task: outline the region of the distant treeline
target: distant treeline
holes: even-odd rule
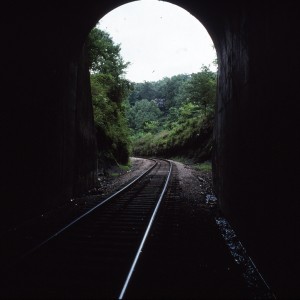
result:
[[[135,83],[133,91],[128,97],[127,110],[127,116],[131,133],[132,148],[135,155],[159,156],[171,157],[181,155],[190,157],[198,161],[210,158],[211,151],[213,120],[215,107],[216,87],[216,74],[207,67],[203,66],[200,72],[189,75],[183,74],[174,76],[170,78],[165,78],[156,82]]]

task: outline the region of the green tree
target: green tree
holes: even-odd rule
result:
[[[164,100],[164,110],[167,114],[171,107],[173,107],[177,106],[177,103],[176,98],[178,95],[180,91],[183,84],[189,79],[189,75],[183,74],[179,74],[181,75],[177,75],[170,77],[172,78],[166,78],[162,80],[161,91],[161,96]]]
[[[124,75],[126,69],[129,63],[125,63],[121,55],[120,54],[121,48],[120,44],[115,44],[112,39],[108,33],[99,29],[95,27],[93,28],[88,37],[86,43],[88,50],[88,59],[89,67],[92,73],[99,73],[110,74],[114,77],[119,77]]]
[[[146,123],[148,123],[152,121],[159,121],[162,114],[161,110],[158,108],[156,103],[152,100],[150,101],[146,99],[143,99],[143,100],[136,102],[134,106],[132,106],[128,113],[128,121],[131,128],[137,131],[140,131],[147,127]]]
[[[185,98],[185,102],[191,102],[199,105],[204,109],[205,115],[208,111],[212,112],[215,106],[216,90],[216,74],[204,65],[199,73],[192,74],[190,79],[184,87],[183,93]]]
[[[134,105],[134,103],[143,99],[154,100],[158,105],[161,110],[167,115],[169,109],[175,105],[176,105],[176,97],[178,94],[180,89],[184,82],[188,80],[189,75],[181,74],[168,78],[166,77],[156,82],[150,82],[146,81],[143,83],[135,83],[132,91],[128,98],[131,105]]]
[[[89,35],[86,43],[88,51],[89,65],[91,76],[91,87],[97,140],[98,144],[99,156],[100,160],[108,160],[115,161],[119,163],[127,163],[129,156],[129,130],[125,114],[125,106],[123,102],[127,97],[131,88],[131,83],[123,77],[128,63],[125,64],[120,54],[120,45],[115,45],[109,34],[101,30],[94,28]]]

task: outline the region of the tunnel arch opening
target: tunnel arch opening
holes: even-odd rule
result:
[[[126,100],[127,106],[126,115],[129,120],[129,130],[137,134],[131,134],[136,155],[184,156],[186,152],[196,162],[207,160],[211,160],[211,149],[213,125],[213,112],[215,108],[215,101],[217,60],[213,42],[203,25],[193,16],[181,7],[168,2],[150,1],[138,1],[125,4],[114,9],[101,18],[94,30],[107,32],[114,43],[119,46],[119,61],[113,63],[120,72],[117,80],[131,82],[134,89]],[[92,74],[92,85],[96,77]],[[129,66],[123,67],[129,60]],[[145,117],[135,121],[141,115]],[[99,109],[94,105],[94,112]],[[201,134],[205,128],[205,135]],[[140,149],[139,145],[146,145]],[[175,123],[179,117],[180,122]],[[186,128],[183,133],[181,128]],[[172,111],[172,117],[168,113]],[[123,152],[129,152],[125,148]],[[94,116],[98,120],[99,116]],[[101,128],[101,132],[106,130]]]

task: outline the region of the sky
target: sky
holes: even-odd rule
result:
[[[100,19],[97,27],[108,32],[116,44],[121,44],[121,55],[125,62],[130,62],[124,77],[134,82],[155,81],[178,74],[189,74],[199,72],[202,65],[210,66],[213,71],[217,69],[212,63],[216,57],[211,38],[202,24],[193,16],[188,12],[180,7],[167,2],[154,0],[143,0],[141,1],[134,1],[118,7],[110,12]]]

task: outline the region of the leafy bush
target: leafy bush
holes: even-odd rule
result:
[[[127,97],[131,87],[131,83],[122,77],[128,64],[124,62],[120,54],[120,45],[115,45],[112,40],[109,34],[94,27],[86,41],[89,55],[89,62],[91,74],[91,89],[92,97],[98,149],[98,156],[100,164],[111,163],[120,163],[125,164],[128,162],[130,150],[130,140],[129,136],[130,132],[125,114],[125,106],[124,101]]]

